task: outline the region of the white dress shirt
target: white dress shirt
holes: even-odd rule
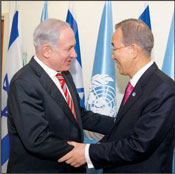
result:
[[[132,79],[130,79],[130,82],[134,88],[135,86],[136,85],[138,81],[144,73],[154,62],[152,60],[143,67],[134,75]],[[88,168],[94,168],[93,164],[92,164],[89,154],[89,148],[90,144],[87,144],[85,147],[85,156]]]
[[[152,60],[143,67],[134,75],[132,79],[130,79],[130,82],[134,88],[140,78],[144,73],[154,62]]]
[[[46,65],[40,60],[39,61],[39,57],[38,59],[36,55],[35,54],[34,58],[36,61],[44,70],[49,76],[55,84],[65,99],[66,100],[64,93],[61,87],[61,85],[59,81],[56,76],[56,75],[58,72],[52,69]],[[68,91],[70,95],[71,96],[70,92],[69,92],[69,88]]]

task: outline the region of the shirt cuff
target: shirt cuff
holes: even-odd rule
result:
[[[87,163],[87,167],[90,168],[94,168],[94,167],[91,161],[89,154],[89,148],[90,144],[86,144],[85,149],[85,158]]]

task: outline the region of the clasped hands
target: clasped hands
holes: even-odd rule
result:
[[[58,162],[64,162],[74,167],[79,167],[84,164],[86,163],[85,154],[85,147],[86,145],[81,143],[73,142],[66,142],[70,145],[74,146],[74,149],[59,159],[58,158]]]

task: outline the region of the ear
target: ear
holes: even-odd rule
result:
[[[129,45],[131,46],[131,53],[134,58],[136,58],[137,57],[139,52],[139,48],[138,45],[134,44]]]
[[[41,49],[41,55],[42,53],[43,57],[48,58],[50,57],[50,52],[51,54],[52,49],[48,44],[44,44]]]

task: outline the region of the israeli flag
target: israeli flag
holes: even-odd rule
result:
[[[112,6],[110,1],[106,1],[104,7],[101,20],[100,25],[97,42],[92,75],[91,79],[91,83],[90,90],[87,103],[87,110],[90,110],[94,112],[113,117],[116,117],[117,112],[116,101],[116,92],[115,71],[115,63],[113,59],[112,58],[112,51],[111,47],[113,31]],[[86,131],[87,136],[90,138],[98,140],[102,138],[102,135],[99,134]]]
[[[151,31],[151,25],[150,16],[149,5],[146,5],[146,7],[143,12],[140,16],[139,19],[143,21],[143,22],[147,24]]]
[[[23,66],[23,62],[21,49],[20,45],[18,27],[18,11],[16,11],[13,18],[11,31],[7,54],[5,71],[5,77],[3,77],[2,95],[1,102],[2,103],[1,108],[1,153],[1,162],[2,172],[5,173],[7,168],[7,164],[9,157],[10,146],[8,133],[7,128],[7,117],[8,113],[7,108],[7,98],[9,86],[10,81],[13,75]]]
[[[67,15],[66,22],[70,24],[71,27],[75,34],[76,43],[75,48],[76,54],[77,52],[77,57],[76,59],[72,59],[72,63],[69,70],[72,76],[78,93],[80,98],[80,103],[83,108],[84,106],[84,97],[85,99],[83,83],[82,70],[81,58],[80,49],[79,38],[78,29],[78,25],[77,25],[75,13],[73,5],[74,2],[70,1],[70,4]]]
[[[48,18],[48,14],[47,5],[47,0],[46,2],[45,0],[44,5],[42,12],[41,19],[40,21],[42,22]]]
[[[174,12],[173,15],[171,23],[169,35],[167,45],[165,54],[162,68],[162,71],[167,74],[167,75],[173,79],[175,79],[175,72],[174,51]],[[175,174],[175,148],[174,150],[173,160],[172,169],[172,173]]]

